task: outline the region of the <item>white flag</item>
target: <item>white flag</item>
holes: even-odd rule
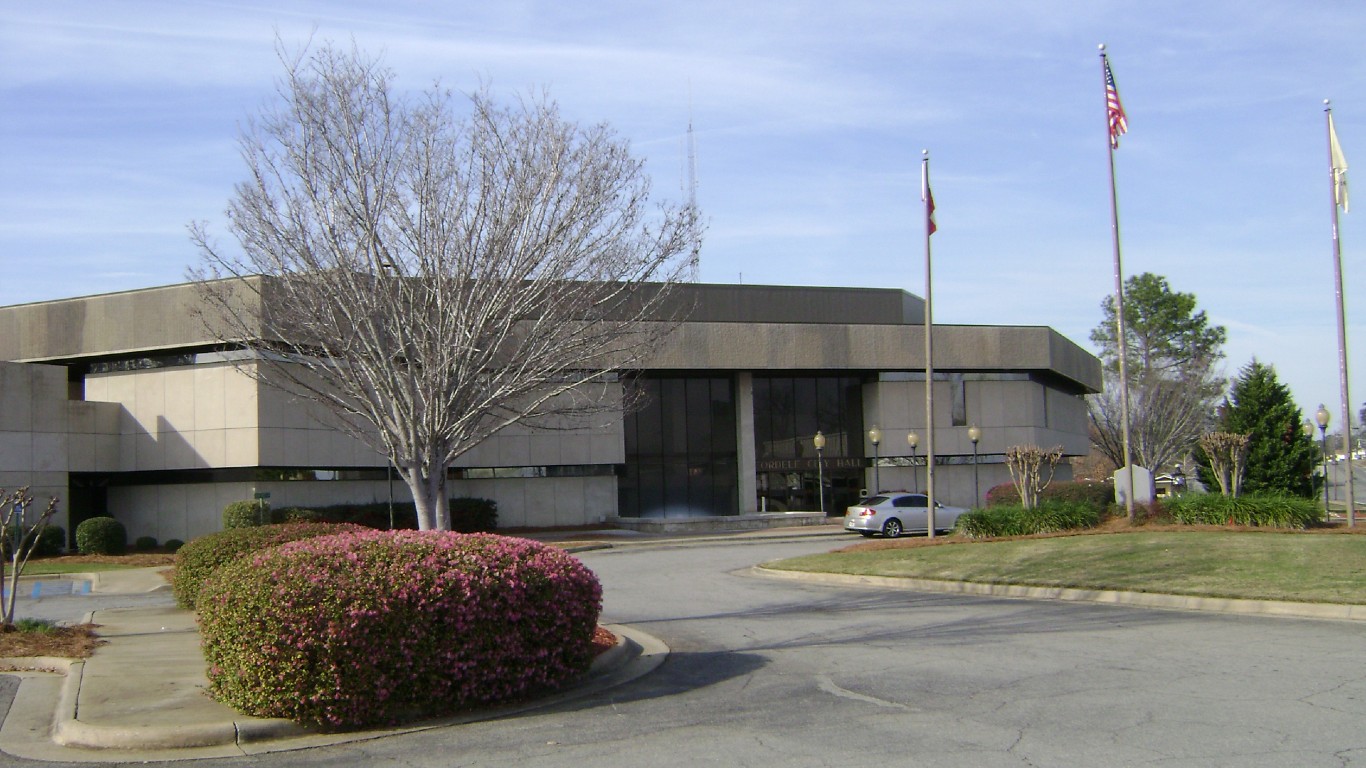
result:
[[[1335,202],[1345,211],[1349,211],[1348,185],[1346,176],[1348,165],[1340,147],[1331,114],[1328,117],[1331,161],[1334,186],[1334,192]]]

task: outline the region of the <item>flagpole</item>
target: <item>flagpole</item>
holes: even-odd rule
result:
[[[1123,280],[1114,157],[1117,140],[1116,128],[1112,120],[1113,109],[1110,99],[1110,93],[1114,88],[1104,44],[1099,44],[1102,67],[1102,75],[1106,96],[1106,112],[1108,163],[1109,172],[1113,249],[1113,265],[1115,288],[1116,329],[1119,357],[1119,379],[1121,391],[1122,445],[1123,449],[1124,469],[1127,475],[1127,491],[1125,495],[1125,506],[1127,518],[1132,522],[1135,518],[1133,499],[1135,493],[1133,469],[1131,456],[1130,397],[1127,373],[1127,336],[1125,318]]]
[[[1341,248],[1339,233],[1339,206],[1346,207],[1347,203],[1345,175],[1347,166],[1338,143],[1332,119],[1331,102],[1324,100],[1329,146],[1330,179],[1331,183],[1333,259],[1337,320],[1339,368],[1340,400],[1343,428],[1342,445],[1346,463],[1346,510],[1347,526],[1355,527],[1355,493],[1353,475],[1351,435],[1352,420],[1350,407],[1347,344]],[[1323,482],[1329,482],[1326,474]]]
[[[927,535],[932,538],[934,534],[935,492],[935,438],[933,384],[934,375],[933,356],[933,323],[932,268],[930,237],[932,233],[933,215],[932,197],[929,186],[929,165],[928,150],[922,150],[922,181],[921,190],[924,209],[925,238],[924,242],[925,290],[924,344],[925,354],[926,456]]]

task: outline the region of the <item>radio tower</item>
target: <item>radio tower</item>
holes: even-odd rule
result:
[[[700,264],[699,255],[700,243],[697,218],[698,213],[697,202],[696,147],[692,121],[691,98],[687,131],[687,191],[687,200],[693,216],[693,222],[691,236],[692,249],[689,265],[689,278],[691,282],[696,283],[700,280]]]

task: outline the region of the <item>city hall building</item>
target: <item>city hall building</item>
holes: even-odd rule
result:
[[[501,527],[612,525],[641,528],[725,524],[742,527],[823,520],[822,511],[835,516],[870,488],[925,490],[925,386],[934,386],[935,494],[943,504],[980,505],[989,487],[1009,480],[1003,453],[1013,445],[1062,446],[1067,455],[1084,455],[1089,449],[1085,395],[1101,388],[1101,365],[1095,357],[1048,327],[935,325],[933,381],[926,380],[924,302],[901,290],[692,284],[677,287],[695,309],[643,368],[615,378],[617,397],[626,386],[643,390],[642,406],[567,430],[506,429],[461,456],[450,470],[450,494],[495,499]],[[221,511],[229,502],[266,497],[277,507],[409,500],[385,458],[325,423],[310,407],[250,377],[250,353],[222,349],[197,320],[198,294],[192,283],[0,308],[0,488],[30,485],[37,497],[58,496],[64,528],[105,512],[124,522],[130,535],[187,540],[221,528]],[[814,447],[818,430],[827,440],[822,452]]]

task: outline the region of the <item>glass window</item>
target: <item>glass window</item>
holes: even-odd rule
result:
[[[627,415],[624,426],[627,466],[619,484],[619,513],[624,516],[645,517],[728,515],[738,514],[736,469],[738,461],[733,381],[725,377],[651,377],[638,379],[631,385],[646,398],[639,409]]]

